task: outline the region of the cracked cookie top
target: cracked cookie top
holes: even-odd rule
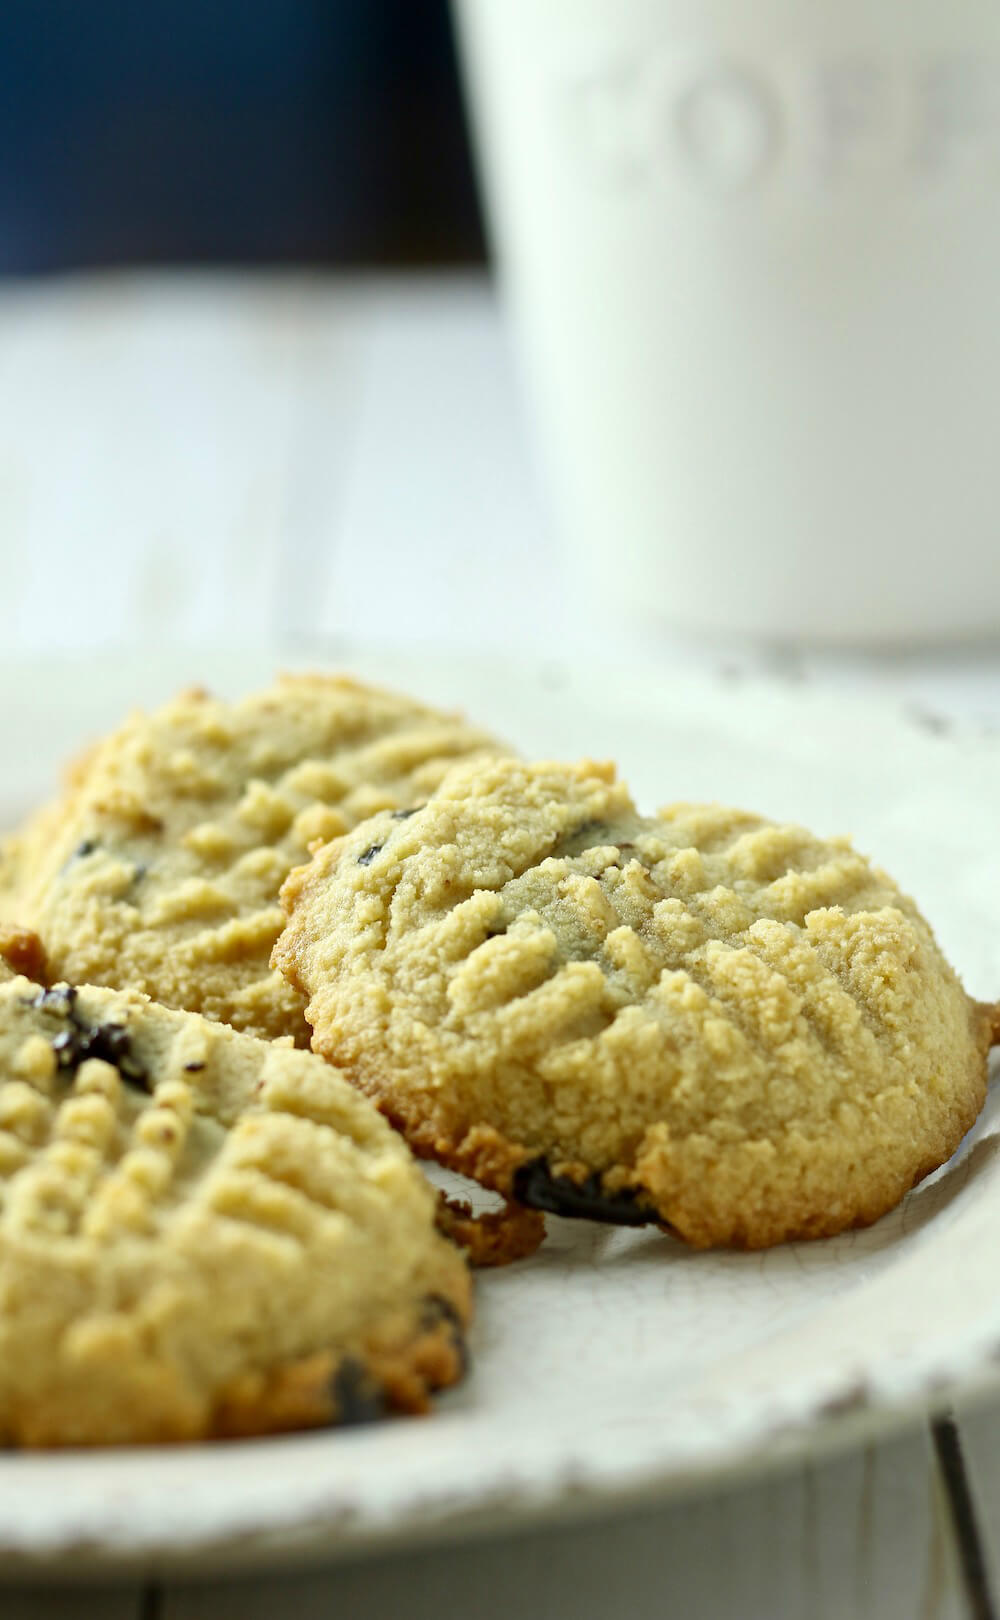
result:
[[[967,997],[913,902],[849,844],[721,806],[677,804],[642,817],[610,765],[534,764],[500,760],[455,766],[426,805],[403,820],[381,813],[324,848],[285,882],[282,897],[289,921],[273,959],[308,1001],[314,1048],[337,1063],[399,1123],[415,1147],[543,1208],[615,1221],[658,1220],[695,1244],[762,1246],[786,1238],[822,1235],[877,1218],[953,1150],[983,1104],[991,1015]]]

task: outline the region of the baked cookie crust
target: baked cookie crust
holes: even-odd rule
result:
[[[423,1411],[431,1392],[459,1379],[465,1364],[464,1335],[470,1312],[470,1277],[459,1251],[436,1231],[437,1198],[403,1143],[369,1103],[318,1059],[289,1045],[263,1043],[189,1013],[169,1011],[133,993],[60,985],[47,990],[22,977],[0,982],[0,1443],[38,1447],[192,1440],[363,1421],[390,1410]]]
[[[72,768],[62,800],[36,814],[8,844],[0,876],[0,915],[41,935],[53,978],[142,991],[168,1006],[194,1011],[264,1038],[291,1036],[298,1046],[309,1045],[300,997],[267,964],[283,922],[277,894],[284,878],[317,841],[327,841],[378,810],[404,808],[427,798],[457,758],[502,749],[500,744],[459,717],[342,677],[291,675],[264,692],[232,703],[191,691],[151,714],[137,714]]]
[[[382,814],[325,847],[287,880],[281,895],[289,919],[272,958],[307,1001],[314,1046],[379,1103],[416,1149],[542,1209],[619,1222],[659,1221],[692,1244],[758,1248],[787,1239],[819,1237],[876,1220],[952,1153],[982,1107],[996,1010],[970,1000],[912,900],[848,843],[716,805],[674,805],[643,818],[610,765],[525,764],[503,760],[454,767],[430,801],[404,822]]]

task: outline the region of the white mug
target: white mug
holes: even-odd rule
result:
[[[1000,628],[1000,4],[982,0],[455,0],[460,37],[500,271],[515,319],[556,511],[573,557],[603,597],[646,619],[803,640],[888,642],[978,634]]]

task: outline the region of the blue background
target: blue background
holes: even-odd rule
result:
[[[126,0],[0,0],[0,272],[25,272],[108,263],[211,262],[435,263],[479,260],[483,245],[446,0]]]

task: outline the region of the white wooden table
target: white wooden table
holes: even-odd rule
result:
[[[11,285],[0,292],[0,644],[8,655],[212,642],[346,658],[358,644],[501,650],[553,670],[597,645],[606,659],[641,648],[671,671],[722,665],[890,694],[913,708],[932,729],[956,715],[1000,726],[1000,650],[838,658],[776,646],[695,646],[610,624],[575,594],[572,564],[555,547],[520,408],[513,364],[489,287],[479,278],[360,280],[188,275]],[[959,1412],[838,1457],[775,1468],[764,1480],[582,1526],[539,1529],[511,1539],[315,1570],[211,1581],[173,1578],[169,1570],[111,1589],[0,1588],[2,1620],[90,1616],[111,1620],[267,1620],[362,1614],[369,1620],[461,1613],[486,1620],[521,1612],[563,1620],[652,1615],[953,1620],[1000,1615],[1000,1408]]]

